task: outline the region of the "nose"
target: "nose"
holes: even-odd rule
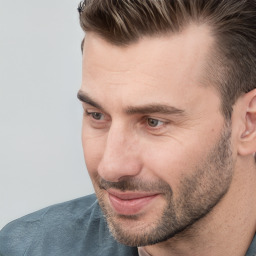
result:
[[[113,126],[109,129],[105,144],[105,146],[101,160],[98,166],[98,173],[101,177],[107,181],[116,182],[120,181],[124,178],[135,176],[139,174],[141,170],[142,165],[140,160],[139,145],[139,141],[136,135],[126,129],[121,127],[120,125],[116,125],[115,127]]]

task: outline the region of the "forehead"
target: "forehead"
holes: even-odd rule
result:
[[[82,89],[94,97],[102,99],[108,100],[108,95],[113,99],[115,96],[131,105],[138,101],[146,104],[154,98],[158,97],[158,100],[179,104],[186,101],[193,96],[193,90],[199,88],[203,91],[208,86],[199,86],[204,76],[204,68],[209,56],[210,50],[213,44],[213,39],[210,33],[210,29],[206,26],[190,25],[183,31],[177,34],[171,34],[155,37],[150,37],[144,38],[133,44],[126,46],[117,46],[109,43],[93,33],[88,33],[84,43],[83,66],[83,76]]]
[[[138,42],[125,46],[119,46],[109,43],[96,34],[92,32],[87,33],[84,42],[84,47],[83,62],[94,60],[97,61],[99,56],[101,61],[104,60],[103,64],[111,64],[114,70],[124,67],[126,63],[130,61],[133,62],[137,61],[142,62],[144,59],[146,64],[151,60],[157,60],[157,58],[161,58],[163,65],[166,60],[171,64],[173,63],[178,64],[184,64],[191,59],[196,60],[204,59],[213,43],[213,39],[210,27],[205,25],[198,25],[192,24],[189,25],[179,33],[172,33],[149,37],[143,37]],[[111,59],[103,59],[104,57],[112,55]],[[123,59],[119,59],[121,55]],[[119,66],[122,62],[123,66]]]

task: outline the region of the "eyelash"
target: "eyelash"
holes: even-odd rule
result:
[[[146,125],[149,130],[159,130],[166,126],[169,122],[165,121],[155,118],[149,116],[145,116],[142,121],[143,121],[143,124],[147,124]],[[102,112],[91,111],[91,112],[87,110],[84,111],[87,117],[88,115],[92,120],[96,124],[102,125],[104,121],[100,120],[101,119],[94,118],[94,116],[92,115],[99,114],[103,116],[103,117],[105,116]],[[162,123],[160,126],[153,126],[149,125],[149,122],[153,122],[156,121]]]
[[[99,112],[90,112],[86,110],[85,113],[86,115],[92,117],[95,121],[99,121],[99,119],[93,117],[94,114],[99,114],[103,116],[104,116],[104,114]]]
[[[143,120],[146,125],[147,125],[148,129],[157,130],[157,129],[161,129],[169,123],[166,121],[165,121],[155,118],[147,116],[143,118],[145,119]],[[157,122],[156,126],[154,126],[154,121],[155,122]],[[157,124],[162,123],[159,125]],[[152,123],[153,125],[151,125]]]

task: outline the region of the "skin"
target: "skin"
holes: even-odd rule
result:
[[[253,154],[256,150],[255,134],[256,120],[256,90],[241,96],[235,104],[231,122],[228,126],[221,112],[221,103],[219,95],[213,86],[205,81],[205,63],[209,61],[210,51],[215,42],[208,27],[191,25],[180,34],[149,38],[145,38],[127,47],[114,46],[92,33],[86,34],[83,59],[83,79],[80,95],[85,111],[83,123],[82,138],[85,159],[87,167],[100,203],[107,215],[110,228],[118,240],[123,241],[119,236],[126,234],[130,237],[153,233],[169,202],[173,198],[177,216],[181,216],[184,209],[176,205],[182,200],[182,189],[186,180],[192,181],[196,192],[191,198],[187,197],[191,205],[198,204],[198,208],[217,195],[211,185],[215,183],[223,194],[206,216],[200,217],[185,229],[167,240],[153,245],[145,245],[144,249],[151,255],[225,255],[240,256],[244,255],[252,239],[256,229],[256,202],[255,198],[256,174]],[[120,184],[127,184],[123,188],[124,192],[136,190],[140,192],[150,190],[158,195],[137,214],[122,217],[112,207],[107,189],[115,184],[119,184],[114,189],[120,192],[122,188]],[[223,169],[209,157],[223,139],[222,135],[225,131],[230,133],[226,138],[230,154],[223,159],[227,160]],[[200,166],[204,174],[197,180],[190,178],[198,172]],[[168,113],[159,110],[163,105],[168,107]],[[158,106],[158,111],[153,110],[151,105]]]

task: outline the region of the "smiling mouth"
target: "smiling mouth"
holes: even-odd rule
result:
[[[159,193],[139,192],[120,192],[115,190],[109,189],[107,191],[110,203],[113,208],[117,214],[131,216],[131,215],[135,215],[139,213],[155,199],[160,195]]]

